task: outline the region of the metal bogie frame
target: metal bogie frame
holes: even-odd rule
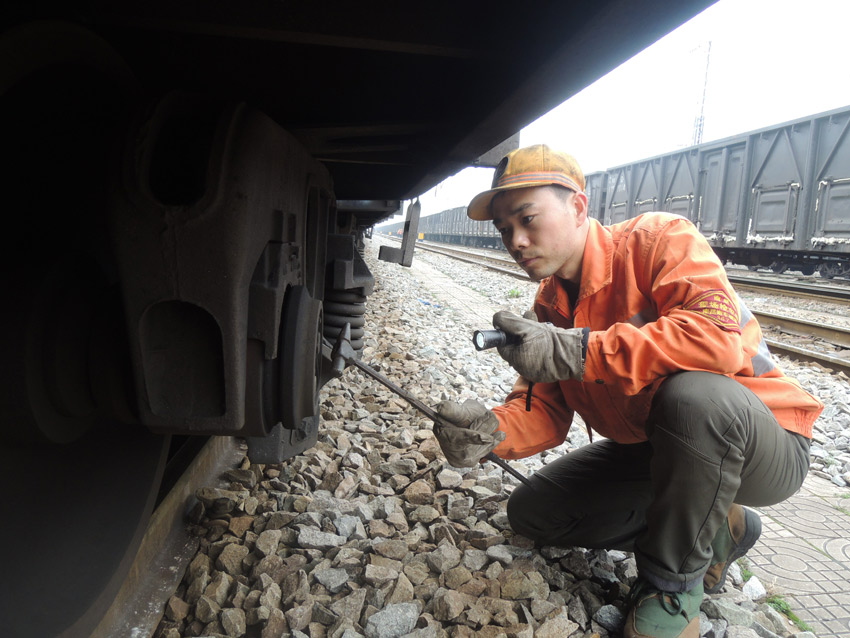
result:
[[[3,43],[46,53],[22,58],[21,72],[4,75],[4,152],[16,161],[4,171],[8,241],[3,254],[4,315],[2,329],[4,377],[0,398],[4,407],[0,457],[7,482],[39,465],[48,469],[11,500],[17,515],[0,529],[4,547],[25,536],[42,549],[34,556],[19,552],[7,557],[6,570],[21,592],[0,602],[8,635],[117,636],[109,627],[98,629],[126,575],[140,573],[131,564],[155,506],[166,467],[180,435],[237,435],[248,438],[249,455],[257,462],[277,463],[315,445],[318,432],[318,391],[325,380],[322,332],[326,296],[358,295],[344,312],[361,315],[374,281],[355,246],[358,235],[392,204],[371,202],[339,213],[327,169],[267,115],[242,103],[177,91],[158,98],[142,97],[133,79],[102,40],[78,27],[45,23],[11,32]],[[62,517],[64,532],[58,540],[51,525],[37,525],[43,509],[32,493],[52,493],[51,513]],[[37,63],[61,60],[63,53],[81,63],[61,70],[60,79]],[[49,614],[43,614],[43,596],[55,602]],[[58,81],[67,91],[54,100]]]

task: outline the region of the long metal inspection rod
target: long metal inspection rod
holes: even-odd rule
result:
[[[403,398],[433,421],[437,422],[440,418],[437,412],[412,395],[395,384],[386,377],[358,359],[352,357],[348,362],[354,365],[367,374],[384,385]]]
[[[366,364],[357,359],[352,357],[347,361],[371,377],[384,385],[400,396],[430,419],[436,423],[441,419],[437,412],[412,395]],[[528,487],[535,489],[532,483],[522,474],[511,466],[505,461],[497,456],[491,451],[484,457],[489,461],[493,462]]]

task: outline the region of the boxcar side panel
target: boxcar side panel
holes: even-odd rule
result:
[[[698,153],[693,150],[688,150],[665,156],[662,165],[662,176],[663,192],[660,201],[660,209],[669,212],[681,215],[696,223],[697,217],[696,197],[698,180]]]
[[[701,163],[702,179],[700,186],[700,199],[699,220],[701,231],[713,245],[723,246],[738,240],[739,220],[747,207],[742,203],[747,200],[743,193],[743,174],[746,152],[746,142],[739,142],[710,150],[703,154]]]
[[[813,221],[807,249],[817,251],[826,251],[850,254],[850,110],[823,118],[817,133],[817,142],[815,150],[815,167],[814,180],[817,190],[816,201],[813,213]]]

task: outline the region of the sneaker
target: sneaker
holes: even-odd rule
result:
[[[629,601],[632,607],[626,619],[626,627],[623,631],[623,638],[699,638],[699,607],[702,603],[703,592],[701,583],[689,591],[677,592],[661,591],[645,580],[638,579],[629,595]]]
[[[629,596],[632,607],[627,617],[623,637],[628,638],[700,638],[700,625],[699,614],[704,592],[701,583],[688,592],[664,592],[659,590],[645,580],[638,579]]]
[[[761,522],[757,513],[738,504],[732,504],[726,519],[712,540],[713,558],[703,580],[705,592],[711,594],[718,592],[724,585],[729,566],[736,560],[746,554],[755,544],[761,533]]]

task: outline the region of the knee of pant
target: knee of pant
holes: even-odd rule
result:
[[[525,486],[519,486],[513,492],[508,501],[506,510],[511,527],[514,532],[543,543],[551,543],[556,536],[567,535],[579,519],[564,516],[560,508],[553,508],[551,500],[546,501],[540,498],[538,493]]]
[[[529,519],[534,518],[533,509],[530,504],[534,500],[532,494],[524,494],[525,490],[531,492],[524,486],[518,486],[509,497],[506,508],[506,512],[512,529],[516,532],[528,536],[530,535],[526,533]]]

